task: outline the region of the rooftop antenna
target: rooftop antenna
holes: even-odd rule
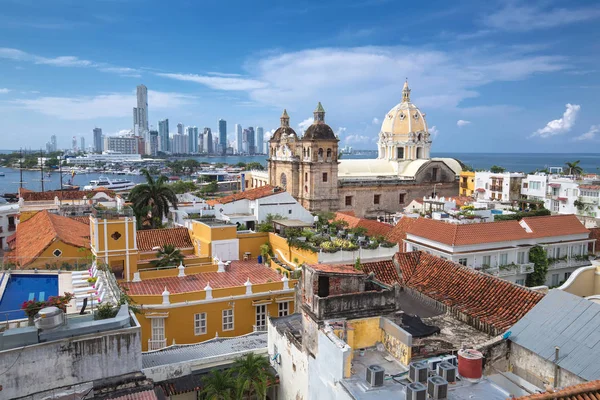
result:
[[[21,189],[23,188],[23,184],[27,182],[25,182],[23,180],[23,162],[22,164],[23,156],[23,150],[24,149],[20,148],[19,153],[19,170],[20,174],[19,187]]]
[[[40,164],[41,182],[41,191],[44,192],[44,180],[43,167],[44,163],[43,156],[43,151],[40,147]]]

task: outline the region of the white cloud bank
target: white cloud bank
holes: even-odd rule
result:
[[[10,92],[11,90],[7,88],[0,88],[0,94],[5,94]]]
[[[471,121],[464,120],[460,119],[462,120],[458,120],[456,124],[457,124],[458,127],[461,127],[471,124]]]
[[[571,130],[576,121],[579,112],[581,107],[580,105],[572,104],[566,104],[566,109],[561,118],[553,120],[547,123],[545,127],[539,129],[530,136],[538,136],[542,138],[548,138],[557,135],[565,133]]]
[[[600,125],[592,125],[589,130],[585,133],[581,135],[574,138],[575,141],[583,141],[594,140],[597,136],[598,133],[600,133]]]

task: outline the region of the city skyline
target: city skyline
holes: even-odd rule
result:
[[[11,2],[3,10],[10,23],[0,24],[0,110],[6,147],[38,146],[55,133],[64,147],[69,137],[85,135],[89,143],[93,126],[101,127],[108,136],[131,127],[131,110],[138,105],[136,85],[147,85],[147,121],[155,127],[159,120],[188,121],[199,127],[209,123],[216,134],[218,118],[248,126],[263,126],[266,134],[277,128],[281,111],[287,107],[293,128],[302,132],[314,106],[320,100],[327,111],[332,128],[340,135],[341,145],[374,150],[381,123],[391,106],[401,100],[401,87],[407,76],[412,86],[414,103],[426,112],[435,141],[433,151],[461,151],[468,142],[470,151],[514,152],[514,141],[524,141],[518,151],[586,151],[599,144],[600,120],[594,111],[600,107],[600,99],[595,94],[600,84],[596,66],[599,57],[595,47],[600,6],[583,1],[571,2],[567,10],[554,1],[523,4],[500,0],[489,3],[470,2],[457,5],[438,1],[395,10],[389,0],[368,0],[342,8],[343,2],[304,2],[289,8],[274,4],[200,4],[176,2],[167,6],[153,1],[140,8],[135,3],[89,2],[76,11],[64,5]],[[219,42],[204,40],[222,26],[214,22],[232,9],[236,16],[259,14],[265,20],[249,34],[241,25],[226,21],[226,29],[219,29]],[[315,29],[302,30],[280,29],[283,16]],[[154,22],[166,19],[181,21],[181,29],[168,29]],[[194,16],[201,14],[211,21],[192,30]],[[173,55],[194,46],[195,52],[175,62]],[[136,27],[153,24],[142,36]]]

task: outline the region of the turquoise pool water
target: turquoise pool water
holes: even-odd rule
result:
[[[33,299],[43,301],[48,299],[48,297],[58,295],[58,275],[16,274],[14,273],[10,275],[5,274],[3,280],[9,279],[4,293],[0,301],[0,321],[16,319],[26,318],[25,313],[20,309],[23,302]]]

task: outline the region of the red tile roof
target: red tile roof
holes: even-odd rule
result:
[[[600,400],[600,380],[597,380],[588,382],[568,387],[554,391],[515,398],[514,400]]]
[[[336,212],[334,220],[340,220],[344,221],[348,223],[348,228],[354,228],[358,227],[365,228],[368,236],[385,236],[392,230],[392,226],[378,221],[361,218],[356,217],[345,213]]]
[[[353,265],[331,264],[314,264],[308,266],[316,271],[326,273],[344,274],[359,275],[364,275],[363,271],[356,270]]]
[[[400,275],[399,275],[393,260],[386,260],[382,261],[378,261],[361,263],[361,267],[363,272],[367,274],[373,273],[377,280],[388,285],[393,285],[397,283],[399,284],[401,281]]]
[[[488,243],[519,240],[523,239],[582,234],[589,234],[589,230],[584,227],[575,215],[555,215],[551,216],[527,217],[521,220],[533,231],[529,233],[517,220],[481,223],[461,224],[454,224],[420,217],[406,232],[413,235],[449,245],[456,246]]]
[[[134,393],[126,394],[122,396],[112,398],[112,400],[158,400],[158,398],[156,394],[153,390],[145,390],[147,391],[138,392]]]
[[[89,216],[70,216],[68,217],[74,220],[85,224],[89,226],[90,222]]]
[[[456,263],[421,252],[412,252],[408,253],[398,253],[393,257],[401,272],[402,284],[454,309],[492,327],[498,332],[506,330],[518,321],[542,299],[542,294],[493,276],[482,273]]]
[[[354,211],[350,210],[345,210],[347,211],[340,211],[336,212],[339,214],[339,213],[355,217],[356,215]]]
[[[26,189],[20,189],[19,193],[21,198],[25,201],[53,201],[57,197],[64,200],[77,200],[87,198],[89,194],[90,197],[100,192],[107,194],[111,198],[115,198],[115,192],[107,189],[100,189],[92,191],[78,191],[74,190],[56,191],[37,192]]]
[[[76,247],[90,249],[90,227],[71,218],[52,214],[45,210],[36,213],[35,215],[18,225],[13,246],[14,250],[7,254],[7,258],[23,267],[29,264],[33,261],[47,248],[54,242],[59,240],[65,243]]]
[[[137,233],[137,246],[139,251],[151,251],[156,247],[161,247],[166,244],[173,245],[178,248],[182,249],[187,248],[192,248],[193,244],[189,232],[187,228],[183,227],[179,228],[160,229],[138,230]]]
[[[159,295],[163,293],[165,286],[171,294],[201,291],[205,288],[208,283],[214,289],[243,286],[249,277],[251,284],[261,284],[280,281],[283,277],[270,268],[252,261],[232,261],[225,272],[206,272],[189,275],[185,277],[169,277],[150,279],[139,282],[129,282],[122,284],[129,289],[128,295]]]
[[[403,240],[406,239],[406,233],[410,228],[417,220],[417,218],[411,218],[404,215],[398,222],[386,235],[385,238],[388,242],[399,243],[400,249],[404,248]]]
[[[581,189],[596,190],[600,190],[600,185],[580,185],[579,188]]]
[[[262,198],[281,193],[284,191],[278,187],[274,187],[270,185],[266,185],[264,186],[248,190],[221,198],[209,200],[208,199],[207,204],[213,206],[217,204],[225,204],[244,199],[250,200],[254,200]]]

